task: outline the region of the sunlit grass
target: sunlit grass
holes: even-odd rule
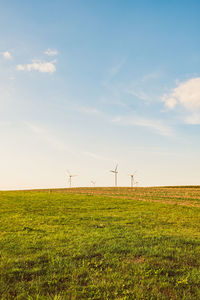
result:
[[[147,299],[200,299],[200,209],[198,205],[200,197],[200,189],[188,188],[173,188],[101,189],[78,189],[50,191],[0,192],[0,295],[1,299]]]

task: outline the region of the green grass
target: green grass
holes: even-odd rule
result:
[[[188,299],[200,299],[200,189],[191,187],[179,188],[172,188],[138,188],[134,189],[122,188],[108,188],[56,190],[48,191],[0,192],[0,299]]]

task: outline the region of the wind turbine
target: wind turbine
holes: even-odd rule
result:
[[[70,189],[72,185],[72,177],[78,176],[76,175],[72,175],[67,169],[68,174],[69,186]]]
[[[117,167],[113,170],[111,170],[109,171],[115,174],[115,187],[117,187],[117,178],[118,170],[117,172],[118,165],[115,166]]]
[[[93,186],[94,187],[95,187],[96,181],[92,181],[91,179],[91,182]]]
[[[134,178],[135,174],[137,171],[133,172],[135,173],[128,175],[131,177],[131,187],[133,187],[134,183]]]

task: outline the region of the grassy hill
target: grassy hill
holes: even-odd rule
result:
[[[0,299],[188,299],[200,299],[200,187],[165,187],[161,188],[86,188],[28,191],[0,192]]]

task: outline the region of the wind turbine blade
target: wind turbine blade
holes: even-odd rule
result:
[[[116,173],[118,166],[118,165],[117,163],[115,170]]]

